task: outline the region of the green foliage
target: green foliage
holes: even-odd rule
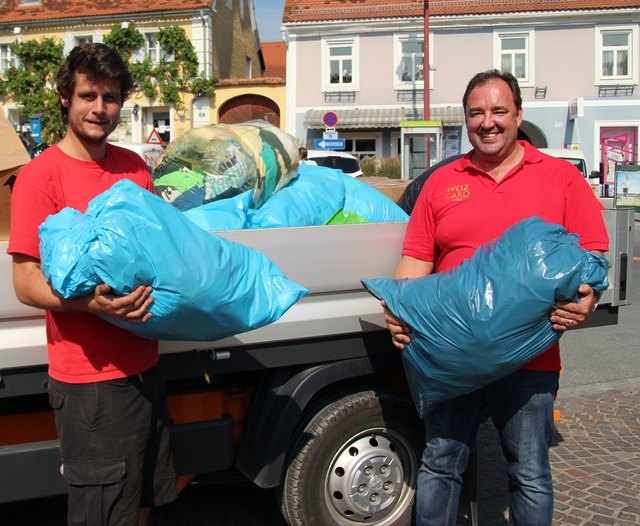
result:
[[[119,52],[121,56],[126,62],[130,61],[132,50],[144,46],[145,42],[144,36],[137,30],[133,24],[129,24],[126,28],[119,25],[113,25],[109,34],[105,35],[104,42],[107,46],[111,47]]]
[[[393,179],[400,179],[401,175],[401,165],[400,156],[396,156],[379,160],[378,172],[378,176]]]
[[[372,177],[377,175],[377,162],[375,158],[367,156],[360,159],[360,167],[363,172],[364,176]]]
[[[361,169],[365,176],[370,176],[383,177],[393,179],[400,179],[401,175],[401,166],[400,157],[393,157],[381,159],[377,159],[368,156],[361,159],[360,162]]]
[[[139,62],[130,62],[130,69],[135,82],[139,90],[150,100],[159,100],[165,104],[172,104],[179,109],[182,105],[182,94],[190,93],[196,96],[212,96],[215,90],[214,86],[217,79],[207,79],[202,73],[198,74],[199,63],[193,45],[188,39],[183,28],[177,27],[164,27],[159,30],[158,39],[164,53],[159,63],[153,63],[147,58]],[[126,28],[116,25],[112,26],[110,33],[105,36],[104,42],[115,49],[127,60],[131,58],[134,50],[145,45],[145,37],[130,23]]]
[[[12,98],[16,101],[21,117],[22,122],[28,121],[33,115],[42,114],[42,125],[41,134],[43,142],[50,144],[57,142],[62,136],[65,128],[62,121],[59,109],[59,101],[55,86],[55,76],[63,61],[63,45],[52,38],[46,38],[41,41],[30,40],[11,44],[11,51],[18,59],[19,63],[18,67],[10,67],[5,70],[4,77],[0,79],[0,96]]]

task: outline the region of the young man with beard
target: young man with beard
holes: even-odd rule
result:
[[[150,175],[143,160],[134,153],[107,143],[107,138],[119,123],[121,108],[133,85],[129,71],[117,52],[102,44],[83,44],[73,49],[57,75],[57,87],[62,115],[67,128],[64,138],[25,166],[18,175],[12,194],[9,252],[13,257],[13,277],[16,294],[21,302],[45,310],[49,364],[49,400],[55,412],[62,463],[61,472],[68,484],[68,525],[136,525],[144,522],[150,507],[168,502],[176,498],[175,475],[169,447],[169,418],[163,377],[156,366],[159,358],[157,342],[138,337],[103,320],[98,314],[143,324],[150,317],[151,287],[142,284],[127,296],[115,296],[107,284],[99,284],[91,295],[65,300],[54,292],[43,276],[40,261],[38,227],[48,216],[70,206],[84,213],[90,200],[125,177],[152,192]]]
[[[479,246],[497,238],[508,228],[520,220],[533,216],[562,225],[570,232],[578,234],[581,247],[600,254],[608,249],[608,237],[597,199],[578,171],[565,161],[542,154],[528,143],[516,139],[523,118],[522,99],[517,81],[512,75],[493,70],[477,74],[468,84],[463,99],[467,132],[473,148],[467,155],[435,171],[425,183],[411,216],[404,241],[402,257],[396,269],[394,278],[419,278],[435,272],[449,271],[471,257]],[[558,386],[560,363],[559,346],[554,345],[520,370],[476,391],[438,404],[425,418],[426,444],[418,477],[416,520],[418,526],[455,526],[462,480],[479,425],[488,410],[500,436],[501,446],[508,464],[510,524],[521,526],[551,526],[553,513],[553,492],[549,454],[553,428],[553,405]],[[578,327],[595,307],[596,299],[592,288],[584,284],[579,287],[579,302],[560,302],[550,314],[553,329],[561,331]],[[385,309],[385,317],[395,346],[402,350],[411,340],[410,328]],[[463,187],[466,191],[452,199],[448,187]]]

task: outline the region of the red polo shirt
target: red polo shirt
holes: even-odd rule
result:
[[[471,257],[479,246],[497,238],[509,227],[521,220],[535,215],[551,223],[561,224],[570,232],[578,235],[581,246],[588,251],[608,251],[608,236],[601,212],[602,208],[591,187],[578,171],[566,161],[543,154],[526,142],[521,142],[525,149],[522,161],[498,182],[470,162],[472,153],[439,169],[428,178],[417,201],[408,225],[403,247],[403,255],[435,263],[435,272],[450,270]],[[556,345],[529,363],[524,369],[560,370],[559,346]]]

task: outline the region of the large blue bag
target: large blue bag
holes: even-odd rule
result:
[[[374,187],[355,178],[343,174],[343,180],[345,188],[345,199],[343,208],[327,224],[341,224],[354,222],[353,217],[359,218],[358,222],[380,222],[407,221],[410,216],[391,199]]]
[[[298,227],[320,225],[324,224],[343,208],[345,197],[345,187],[342,172],[317,166],[303,164],[299,166],[297,175],[288,185],[272,195],[269,199],[256,210],[252,209],[248,210],[249,228]]]
[[[153,317],[143,324],[134,324],[109,317],[105,320],[143,337],[168,340],[214,340],[263,326],[280,318],[290,306],[307,293],[306,289],[287,279],[273,262],[257,251],[206,232],[189,221],[178,209],[128,180],[122,180],[90,202],[85,215],[69,207],[50,217],[40,226],[40,244],[43,273],[54,289],[65,298],[88,294],[100,283],[105,282],[119,295],[130,293],[138,285],[152,285],[154,301],[150,309]]]
[[[580,284],[587,283],[597,290],[608,288],[607,272],[608,264],[603,257],[585,251],[579,246],[577,236],[567,233],[563,226],[546,223],[535,216],[517,223],[496,240],[480,247],[472,258],[453,270],[415,279],[396,280],[379,278],[363,280],[364,287],[376,297],[384,300],[392,313],[411,327],[411,341],[402,352],[403,363],[413,398],[419,413],[424,416],[438,403],[469,392],[518,370],[533,358],[557,342],[562,334],[553,330],[548,315],[558,300],[575,299]]]
[[[185,217],[201,228],[208,231],[238,230],[247,228],[247,213],[251,205],[253,190],[248,190],[236,196],[224,199],[213,201],[206,204],[189,209],[183,212]]]

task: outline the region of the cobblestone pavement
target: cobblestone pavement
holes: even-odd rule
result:
[[[556,406],[561,416],[556,424],[557,432],[551,455],[555,488],[554,526],[605,526],[640,526],[640,379],[625,381],[560,390]],[[155,511],[149,526],[286,526],[278,512],[273,491],[262,490],[250,484],[234,482],[223,485],[197,485],[188,487],[175,502]],[[504,526],[508,524],[507,516],[508,498],[504,462],[492,424],[488,422],[481,427],[478,439],[479,491],[479,526]],[[60,497],[0,506],[0,524],[11,526],[64,526],[64,498]]]
[[[555,494],[554,525],[606,526],[636,526],[640,524],[640,380],[619,382],[613,389],[611,384],[560,390],[556,406],[561,415],[556,424],[556,435],[551,455]],[[507,524],[508,495],[504,463],[497,441],[497,433],[491,424],[485,424],[479,434],[479,526],[503,526]]]

